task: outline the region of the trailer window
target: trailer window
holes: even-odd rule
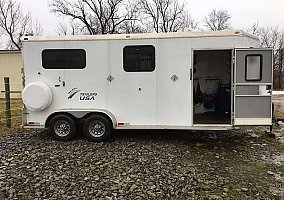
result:
[[[42,64],[43,68],[48,69],[82,69],[86,67],[86,54],[85,50],[81,49],[47,49],[42,51]]]
[[[150,45],[145,45],[141,46],[128,46],[124,47],[123,52],[123,67],[126,72],[151,72],[155,70],[155,47]]]
[[[246,56],[245,67],[246,68],[245,75],[246,81],[260,81],[262,76],[262,55],[248,55]]]

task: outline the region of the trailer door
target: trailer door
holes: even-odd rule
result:
[[[273,57],[273,49],[255,49],[235,49],[234,81],[234,125],[272,125],[272,77],[273,67],[272,63]]]

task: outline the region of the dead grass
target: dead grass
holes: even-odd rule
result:
[[[273,96],[273,102],[275,106],[274,115],[276,118],[280,119],[284,119],[284,96],[282,95],[277,95]]]
[[[10,129],[6,127],[6,114],[5,112],[6,108],[6,104],[4,99],[0,99],[0,137],[15,133],[16,132],[20,131],[21,128],[20,127],[22,118],[21,109],[23,105],[22,100],[20,99],[11,99],[11,127]]]

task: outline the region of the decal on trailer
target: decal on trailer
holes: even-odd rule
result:
[[[68,92],[68,99],[72,99],[77,93],[81,94],[79,96],[79,100],[82,101],[91,101],[95,100],[95,99],[98,94],[94,92],[80,92],[82,91],[77,88],[74,88]]]
[[[71,99],[79,92],[81,91],[77,88],[73,88],[72,90],[68,92],[69,96],[68,99]]]
[[[97,93],[80,93],[80,101],[90,101],[95,100],[95,98],[97,95]]]

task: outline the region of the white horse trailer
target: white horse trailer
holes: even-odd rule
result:
[[[259,41],[257,37],[239,30],[204,32],[188,32],[149,34],[80,36],[37,37],[27,36],[22,37],[25,87],[23,91],[23,127],[30,128],[48,128],[56,139],[63,140],[70,140],[74,135],[81,125],[86,136],[92,141],[100,141],[109,137],[112,129],[172,129],[195,130],[225,130],[244,125],[272,125],[272,101],[271,97],[272,83],[272,67],[273,49],[259,49]]]

